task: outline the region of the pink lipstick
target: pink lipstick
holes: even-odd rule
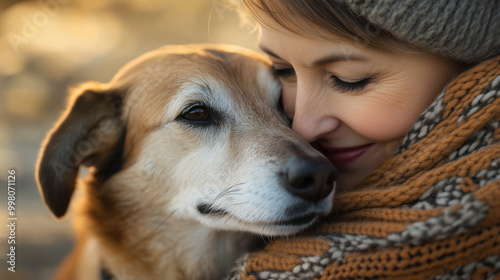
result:
[[[365,145],[355,146],[350,147],[332,148],[326,148],[320,147],[320,151],[331,161],[334,166],[339,167],[345,166],[353,162],[364,154],[373,144],[369,144]]]

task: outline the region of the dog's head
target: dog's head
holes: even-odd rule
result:
[[[195,220],[212,227],[231,230],[241,230],[270,235],[291,234],[310,226],[319,215],[329,211],[332,203],[335,172],[326,159],[292,131],[281,109],[280,87],[270,68],[269,62],[253,52],[226,46],[193,45],[165,47],[142,56],[127,65],[107,84],[88,83],[82,86],[73,94],[67,111],[49,135],[42,148],[37,170],[37,180],[45,201],[56,217],[62,217],[66,212],[74,189],[79,167],[83,165],[93,168],[92,175],[97,196],[106,197],[109,208],[116,207],[135,208],[135,212],[154,208],[154,215]]]

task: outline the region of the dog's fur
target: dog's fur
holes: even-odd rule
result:
[[[118,276],[133,276],[137,279],[221,279],[235,259],[259,244],[262,236],[294,234],[312,225],[320,214],[326,213],[331,209],[333,169],[320,154],[290,130],[289,122],[280,110],[280,87],[270,68],[269,62],[253,52],[230,46],[191,45],[165,47],[146,54],[128,64],[108,84],[90,83],[82,85],[71,94],[67,110],[43,144],[37,169],[37,180],[45,201],[56,217],[64,216],[75,188],[80,165],[89,167],[89,175],[78,184],[82,191],[76,211],[77,246],[58,273],[60,279],[99,279],[101,267]],[[320,171],[315,179],[321,186],[310,194],[311,190],[289,187],[291,173],[310,168]],[[307,184],[310,176],[299,183]]]

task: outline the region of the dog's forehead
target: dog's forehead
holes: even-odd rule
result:
[[[270,72],[268,68],[261,65],[253,69],[247,68],[232,69],[234,71],[225,73],[221,71],[215,72],[201,72],[191,77],[193,79],[185,79],[178,84],[175,91],[169,100],[165,102],[164,117],[165,122],[172,120],[187,106],[193,104],[205,105],[220,112],[230,113],[235,116],[240,115],[262,115],[264,111],[277,108],[278,102],[280,95],[280,85]]]
[[[133,80],[134,88],[128,99],[130,106],[141,103],[143,108],[151,110],[156,107],[156,112],[163,111],[162,121],[171,120],[177,116],[186,104],[200,102],[215,106],[219,106],[221,110],[234,109],[236,105],[241,109],[250,107],[255,110],[259,108],[277,104],[280,93],[280,87],[279,83],[270,70],[270,63],[260,56],[247,50],[229,50],[225,48],[201,47],[195,46],[187,49],[177,48],[156,51],[142,58],[122,72],[122,76]]]
[[[201,45],[190,45],[168,46],[146,53],[125,65],[113,78],[112,82],[122,84],[135,84],[140,83],[144,80],[154,79],[158,82],[169,76],[181,75],[186,76],[194,75],[200,72],[216,73],[224,71],[224,75],[229,76],[235,71],[255,71],[255,68],[263,66],[269,68],[270,64],[269,60],[257,53],[252,51],[234,46],[218,45]]]

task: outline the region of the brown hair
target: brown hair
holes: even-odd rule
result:
[[[374,47],[383,50],[401,52],[416,52],[416,48],[397,39],[388,32],[370,23],[364,18],[355,14],[346,6],[338,1],[328,0],[286,0],[282,1],[274,0],[231,0],[245,18],[245,14],[260,24],[267,25],[269,20],[262,17],[264,14],[287,30],[299,35],[308,36],[318,36],[327,39],[332,34],[340,36],[357,42],[365,45]]]

